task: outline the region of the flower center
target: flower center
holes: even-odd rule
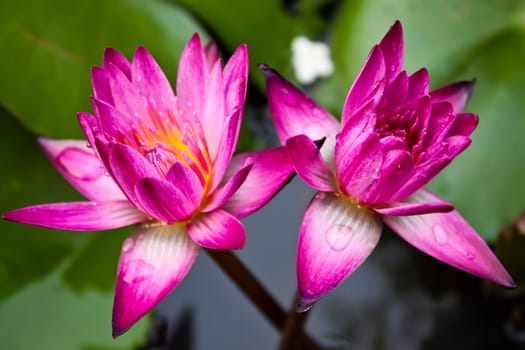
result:
[[[169,170],[176,162],[180,162],[185,166],[193,171],[199,178],[204,188],[210,183],[212,168],[212,164],[201,127],[184,120],[181,126],[171,112],[165,113],[159,111],[157,112],[149,110],[149,119],[151,123],[146,123],[142,120],[132,124],[128,134],[123,136],[124,142],[135,148],[141,153],[154,165],[161,176],[165,176]]]

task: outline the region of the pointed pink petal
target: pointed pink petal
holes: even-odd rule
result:
[[[248,50],[246,45],[242,43],[236,50],[226,64],[224,70],[223,75],[226,100],[226,115],[232,114],[235,109],[243,106],[245,101],[248,77]]]
[[[173,107],[174,94],[170,84],[163,72],[149,52],[144,47],[139,46],[134,55],[131,67],[131,80],[137,91],[145,100],[149,107],[153,112],[168,111]]]
[[[362,264],[375,247],[380,237],[382,227],[379,217],[373,212],[353,205],[343,198],[328,193],[318,192],[307,208],[299,234],[297,258],[297,268],[298,290],[301,301],[305,307],[319,299],[338,285]]]
[[[202,199],[203,190],[202,185],[197,175],[192,171],[180,163],[178,162],[171,167],[166,176],[166,180],[174,186],[196,207],[199,205]]]
[[[113,104],[113,99],[108,75],[107,71],[101,68],[97,67],[91,67],[91,80],[94,92],[94,97],[101,100],[105,101],[106,103]]]
[[[109,160],[110,170],[113,177],[128,199],[142,210],[143,209],[137,198],[135,191],[135,187],[141,178],[154,177],[158,176],[154,167],[137,151],[131,147],[123,144],[116,144],[110,149]]]
[[[208,151],[212,160],[216,159],[219,153],[223,151],[221,144],[222,138],[227,137],[225,130],[227,122],[227,117],[225,110],[225,98],[222,74],[222,69],[220,60],[218,60],[209,73],[209,79],[207,85],[202,108],[202,113],[196,116],[200,122],[199,127],[202,128],[205,138]],[[239,129],[235,125],[234,129]],[[238,136],[234,133],[235,137]]]
[[[287,140],[286,145],[290,159],[294,164],[295,169],[298,175],[310,186],[320,191],[329,192],[337,192],[337,185],[332,171],[323,159],[319,150],[315,143],[305,135],[297,135]]]
[[[78,202],[56,203],[37,205],[27,207],[16,210],[4,212],[3,218],[12,221],[33,225],[64,230],[85,231],[108,230],[126,226],[137,223],[146,221],[147,217],[127,201],[110,201],[106,202]]]
[[[113,336],[116,337],[122,334],[154,307],[177,286],[186,275],[193,264],[198,254],[198,247],[189,237],[184,225],[167,226],[163,225],[146,225],[139,226],[123,244],[121,254],[119,259],[113,313]]]
[[[363,192],[378,178],[383,162],[384,155],[379,146],[379,139],[378,135],[374,133],[363,134],[358,137],[353,146],[346,145],[346,141],[338,136],[335,152],[335,165],[337,177],[340,187],[347,196],[358,199]]]
[[[106,70],[108,77],[112,95],[114,107],[121,113],[127,116],[128,118],[136,120],[143,120],[145,124],[149,122],[149,115],[146,101],[141,96],[139,92],[126,75],[113,64],[110,64]]]
[[[458,113],[455,120],[454,120],[453,124],[448,133],[450,135],[457,135],[470,136],[477,126],[479,119],[477,115],[472,113]]]
[[[409,99],[408,97],[409,91],[409,78],[406,73],[407,72],[403,71],[397,75],[397,76],[390,84],[386,85],[381,98],[381,101],[377,108],[382,111],[392,111],[397,110],[399,106]]]
[[[103,62],[103,68],[107,70],[110,64],[114,65],[119,68],[119,70],[123,72],[128,79],[131,80],[131,64],[123,54],[116,50],[112,48],[108,48],[104,51]]]
[[[361,118],[366,116],[366,114],[355,112],[362,110],[364,106],[371,105],[372,109],[378,104],[382,96],[385,85],[385,63],[383,55],[379,47],[375,46],[371,51],[364,65],[349,91],[349,92],[343,107],[341,124],[342,122],[343,128],[349,122],[355,123],[354,118]]]
[[[100,127],[102,132],[115,139],[120,139],[123,134],[127,134],[130,130],[133,124],[132,118],[128,115],[126,115],[113,106],[103,101],[96,98],[92,98],[92,105]],[[134,142],[135,140],[131,138],[130,142]]]
[[[244,246],[246,238],[244,227],[240,221],[230,214],[225,211],[219,209],[208,213],[203,213],[193,220],[188,225],[188,233],[193,241],[203,247],[211,249],[222,249],[226,250],[233,249],[239,249]]]
[[[260,208],[274,196],[291,178],[293,174],[293,166],[288,157],[287,151],[285,147],[266,149],[265,150],[242,153],[233,157],[229,167],[226,173],[226,177],[231,176],[247,164],[254,164],[246,179],[232,197],[224,204],[222,208],[239,218],[246,216]]]
[[[207,204],[202,209],[203,212],[209,212],[214,210],[218,208],[224,204],[239,188],[243,184],[252,168],[254,164],[248,164],[239,170],[229,178],[223,186],[217,189],[209,196]]]
[[[144,178],[137,183],[135,190],[137,198],[145,212],[157,219],[170,225],[178,221],[182,221],[188,219],[193,213],[197,209],[197,205],[193,201],[189,199],[176,187],[167,181],[156,178]]]
[[[451,104],[453,109],[455,113],[459,113],[463,112],[468,101],[472,93],[475,86],[475,80],[471,81],[462,81],[450,84],[437,89],[430,92],[432,99],[433,103],[443,102],[447,102]]]
[[[211,41],[204,47],[206,61],[208,64],[208,69],[212,70],[211,69],[217,60],[220,58],[217,44],[213,41]]]
[[[76,189],[88,199],[94,201],[102,201],[125,200],[126,198],[118,186],[111,177],[106,175],[100,161],[94,153],[92,149],[87,147],[86,141],[68,140],[55,140],[39,138],[38,143],[56,168]]]
[[[440,213],[412,216],[384,216],[383,221],[408,242],[420,250],[454,267],[501,285],[509,287],[514,286],[513,280],[484,241],[465,220],[456,211],[448,213]],[[439,197],[427,190],[420,190],[411,197],[412,201],[418,203],[442,201]]]
[[[403,69],[403,30],[400,21],[396,21],[389,30],[379,44],[383,53],[386,67],[386,74],[388,82],[392,81]]]
[[[427,68],[422,68],[409,76],[409,88],[407,98],[408,101],[417,98],[421,97],[428,94],[429,84],[429,74]]]
[[[197,116],[201,116],[203,111],[204,101],[206,94],[206,90],[208,82],[208,66],[199,36],[196,32],[190,40],[182,52],[179,62],[176,86],[177,102],[184,119],[191,120]]]
[[[442,201],[440,202],[409,203],[403,202],[394,202],[379,208],[377,207],[371,208],[376,212],[382,215],[395,216],[406,216],[427,214],[432,213],[449,212],[454,210],[454,206],[452,204]]]
[[[265,75],[266,79],[267,93],[268,101],[274,124],[280,141],[284,145],[287,139],[293,136],[301,134],[305,134],[313,140],[318,140],[330,136],[335,136],[340,127],[337,120],[291,83],[282,78],[279,74],[269,67],[265,65],[260,65],[259,67]]]

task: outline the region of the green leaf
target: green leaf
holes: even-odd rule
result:
[[[215,39],[227,46],[231,52],[240,44],[245,42],[249,48],[251,80],[264,92],[264,78],[257,68],[257,64],[264,63],[271,65],[286,76],[291,76],[291,42],[294,37],[301,34],[315,38],[322,27],[322,21],[314,11],[317,9],[301,4],[298,15],[293,16],[285,10],[281,0],[231,0],[226,2],[211,0],[172,0],[186,7],[200,19],[207,24],[213,34]]]
[[[0,40],[3,49],[0,58],[0,103],[21,121],[32,132],[50,137],[81,137],[81,132],[74,114],[78,111],[91,111],[89,97],[92,93],[90,81],[90,66],[100,65],[104,47],[113,47],[121,51],[130,58],[137,45],[142,45],[149,49],[170,78],[174,81],[177,63],[182,49],[194,31],[203,31],[184,11],[173,5],[159,0],[144,1],[136,0],[118,0],[114,1],[92,0],[69,1],[65,0],[42,1],[30,0],[24,2],[4,1],[0,3]]]
[[[0,304],[0,327],[2,331],[2,349],[38,349],[43,350],[96,348],[113,349],[132,349],[145,339],[148,322],[148,316],[140,321],[124,335],[115,340],[111,337],[111,318],[113,294],[92,291],[80,294],[75,294],[63,285],[60,278],[60,271],[58,270],[44,280],[37,283],[25,289],[14,297]]]
[[[0,156],[3,169],[0,173],[0,212],[14,209],[33,204],[78,198],[78,194],[68,186],[66,182],[55,170],[36,145],[35,137],[22,129],[20,125],[4,110],[0,108],[0,147],[3,151]],[[14,223],[0,220],[0,293],[0,299],[6,298],[31,282],[41,278],[47,274],[66,258],[83,238],[79,233],[62,232]]]

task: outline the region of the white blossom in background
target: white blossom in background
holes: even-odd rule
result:
[[[314,82],[318,77],[326,77],[332,74],[334,70],[334,66],[330,56],[330,50],[329,46],[322,42],[314,42],[303,36],[297,36],[292,41],[292,64],[297,79],[300,83],[307,84]]]

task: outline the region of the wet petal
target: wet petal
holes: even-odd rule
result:
[[[226,177],[229,177],[247,164],[254,164],[247,177],[238,190],[234,194],[222,207],[225,210],[239,218],[245,217],[260,208],[272,198],[293,176],[293,166],[288,157],[287,151],[285,147],[266,149],[265,150],[242,153],[233,157],[229,167],[226,173]]]
[[[246,93],[248,77],[248,50],[246,45],[242,43],[236,50],[226,64],[223,73],[226,101],[226,115],[232,114],[236,108],[238,108],[244,104]]]
[[[183,165],[179,161],[171,167],[166,176],[166,180],[174,186],[196,207],[200,204],[202,197],[203,190],[202,185],[197,175],[192,171]]]
[[[112,48],[106,48],[104,52],[103,59],[103,68],[107,70],[110,64],[115,65],[118,69],[122,71],[129,80],[131,80],[131,64],[124,55],[117,50]]]
[[[379,208],[375,207],[374,206],[373,210],[382,215],[395,216],[402,216],[419,215],[433,213],[438,213],[449,212],[454,210],[454,206],[447,202],[441,201],[439,202],[409,203],[403,202],[393,202]]]
[[[359,267],[370,254],[379,240],[382,226],[379,217],[373,212],[353,205],[344,199],[328,193],[319,192],[308,206],[302,223],[298,241],[297,264],[298,291],[303,307],[307,307],[333,289]]]
[[[163,111],[167,111],[171,109],[173,104],[174,95],[170,84],[163,72],[149,52],[144,47],[139,46],[134,55],[131,67],[131,80],[133,84],[137,89],[138,94],[142,97],[152,111],[156,112]]]
[[[233,249],[239,249],[244,246],[246,238],[244,227],[238,219],[225,211],[218,209],[208,213],[202,213],[188,224],[188,232],[193,241],[203,247],[213,249],[222,249],[226,250]]]
[[[287,140],[286,145],[289,157],[294,164],[295,169],[298,175],[310,186],[320,191],[329,192],[333,192],[337,191],[337,185],[333,173],[322,157],[320,151],[313,141],[309,139],[306,135],[297,135]]]
[[[514,286],[513,280],[484,241],[465,220],[461,217],[456,210],[449,213],[440,213],[411,216],[384,216],[383,221],[408,242],[420,250],[454,267],[501,285],[509,287]],[[411,200],[417,203],[433,202],[442,201],[439,197],[427,190],[421,190],[412,195]]]
[[[204,100],[204,104],[202,108],[203,112],[196,117],[200,120],[200,127],[202,128],[205,138],[208,151],[212,160],[216,159],[218,155],[222,150],[220,147],[221,141],[226,135],[225,129],[228,119],[225,110],[225,97],[220,59],[215,64],[210,72],[206,90],[206,95]],[[239,129],[236,125],[234,129]]]
[[[113,309],[113,336],[116,337],[122,334],[154,307],[177,286],[186,275],[196,259],[199,247],[189,238],[184,225],[167,226],[163,225],[140,225],[123,244],[119,260],[114,304]]]
[[[378,104],[382,96],[385,85],[385,63],[383,54],[377,45],[371,51],[364,65],[349,91],[349,93],[344,104],[342,114],[342,124],[344,128],[348,122],[355,123],[354,118],[362,118],[367,116],[363,113],[355,113],[370,104],[372,108]]]
[[[291,83],[282,78],[276,71],[265,65],[260,65],[259,67],[265,75],[266,79],[267,93],[268,101],[274,124],[280,141],[283,146],[288,138],[301,134],[305,134],[313,140],[318,140],[330,136],[335,136],[339,129],[339,124],[337,120]]]
[[[75,140],[55,140],[39,138],[38,143],[56,168],[77,190],[89,200],[96,201],[126,200],[126,198],[118,186],[111,177],[107,177],[100,161],[94,153],[92,149],[88,148],[85,141]]]
[[[383,53],[386,67],[386,73],[388,82],[392,81],[403,69],[403,33],[402,26],[400,21],[396,21],[389,30],[382,40],[379,45]]]
[[[147,217],[127,201],[109,201],[107,202],[78,202],[54,203],[31,206],[11,211],[4,212],[3,218],[12,221],[33,225],[63,230],[84,231],[108,230],[126,226],[137,223],[146,221]]]

